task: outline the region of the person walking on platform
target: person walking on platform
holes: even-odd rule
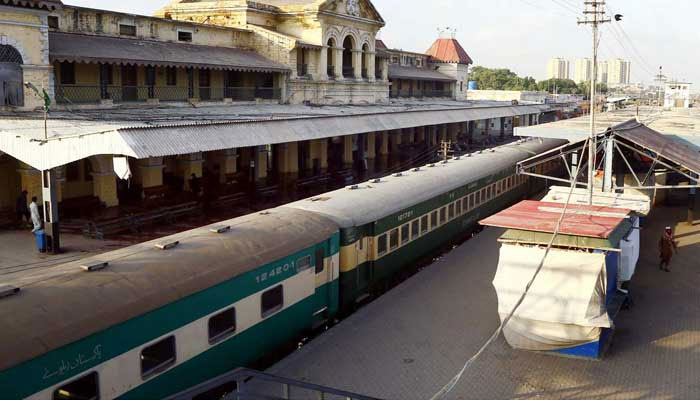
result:
[[[32,233],[42,229],[41,217],[38,206],[37,202],[37,198],[38,197],[34,196],[30,205],[29,206],[31,216],[31,220],[33,224],[33,228]]]
[[[23,190],[16,200],[16,216],[18,220],[21,227],[25,228],[25,219],[27,224],[31,221],[31,217],[30,212],[28,207],[27,196],[28,192],[25,190]]]
[[[674,240],[674,236],[671,227],[666,227],[662,236],[659,241],[659,254],[660,260],[659,269],[670,273],[669,265],[674,252],[678,252],[677,242]]]

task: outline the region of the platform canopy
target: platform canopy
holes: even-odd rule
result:
[[[687,142],[682,142],[671,136],[663,134],[634,119],[609,127],[606,131],[596,135],[597,153],[604,156],[597,156],[595,168],[604,167],[609,191],[624,188],[615,186],[612,181],[612,169],[614,164],[620,168],[626,168],[625,173],[630,173],[635,179],[637,186],[625,186],[624,189],[658,189],[675,188],[679,186],[659,186],[649,181],[653,174],[661,168],[666,172],[670,171],[675,172],[687,178],[691,184],[683,186],[685,188],[700,187],[700,154],[695,146]],[[523,161],[517,164],[518,171],[522,174],[568,183],[573,180],[573,173],[578,165],[579,174],[576,178],[581,179],[582,170],[585,179],[585,171],[589,165],[585,148],[588,143],[587,139],[579,139],[560,147]],[[553,176],[546,176],[537,173],[537,166],[555,160],[563,161],[569,174],[568,180]],[[640,179],[631,164],[645,167],[645,176]],[[579,181],[579,185],[587,185]]]

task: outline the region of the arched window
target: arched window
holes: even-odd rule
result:
[[[17,49],[9,45],[0,45],[0,106],[23,106],[24,102],[23,89],[23,77],[21,65],[24,63],[21,55]]]
[[[343,45],[343,77],[350,78],[354,77],[353,56],[352,52],[355,47],[355,45],[353,37],[348,35],[344,40]]]
[[[335,77],[335,67],[337,60],[335,60],[335,51],[336,43],[334,38],[329,38],[327,44],[328,48],[327,49],[327,75],[331,78]]]
[[[362,48],[362,77],[366,80],[369,76],[369,60],[370,56],[369,51],[369,47],[367,43],[365,43]]]

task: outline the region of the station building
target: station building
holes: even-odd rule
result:
[[[438,38],[425,54],[392,49],[376,38],[385,22],[369,0],[277,0],[173,1],[151,17],[64,5],[60,0],[0,0],[0,187],[0,210],[9,215],[21,189],[44,202],[47,222],[92,208],[103,210],[129,205],[150,209],[169,202],[191,199],[191,177],[202,178],[215,197],[250,191],[266,193],[331,180],[340,184],[430,161],[445,140],[456,153],[510,138],[515,126],[528,126],[555,119],[562,105],[467,101],[468,67],[473,61],[455,38]],[[50,110],[45,121],[44,105]]]

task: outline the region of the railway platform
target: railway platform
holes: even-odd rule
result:
[[[633,307],[620,313],[610,349],[602,361],[586,361],[516,350],[509,347],[502,336],[480,357],[446,399],[683,399],[700,397],[700,384],[696,372],[700,366],[700,304],[697,300],[700,272],[697,260],[700,255],[700,225],[691,226],[685,223],[687,209],[661,207],[654,209],[641,233],[641,256],[632,285]],[[473,355],[498,325],[497,298],[491,282],[496,272],[500,229],[489,228],[437,260],[431,265],[333,327],[269,369],[270,373],[385,399],[428,399],[453,377],[467,359]],[[665,225],[673,225],[679,242],[679,251],[672,261],[671,273],[658,269],[657,240]]]

